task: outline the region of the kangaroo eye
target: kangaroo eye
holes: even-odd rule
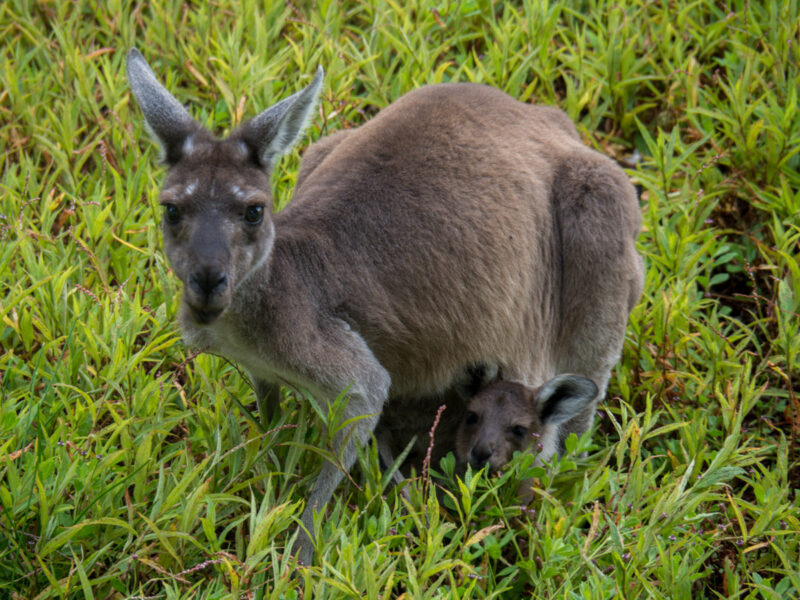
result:
[[[245,221],[250,224],[256,224],[260,223],[263,219],[264,205],[249,205],[246,210],[244,216]]]
[[[509,430],[514,436],[518,438],[522,438],[526,436],[527,432],[527,428],[520,426],[513,426]]]
[[[171,225],[176,225],[180,220],[181,215],[178,207],[173,204],[164,204],[164,217],[167,223]]]
[[[470,411],[466,413],[465,422],[468,425],[472,425],[476,424],[479,420],[479,416],[474,412]]]

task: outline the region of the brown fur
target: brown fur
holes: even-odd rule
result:
[[[188,343],[236,360],[251,374],[261,394],[283,381],[293,383],[326,401],[348,387],[350,395],[344,418],[369,415],[355,423],[356,436],[338,435],[343,465],[348,469],[356,456],[355,445],[369,438],[387,401],[405,403],[409,411],[426,411],[417,399],[443,394],[470,364],[502,366],[508,377],[537,386],[558,372],[573,371],[592,377],[600,384],[600,396],[621,348],[629,309],[642,289],[642,265],[634,244],[641,223],[636,193],[619,166],[582,144],[568,118],[557,109],[523,104],[496,89],[476,84],[445,84],[425,87],[406,94],[361,127],[322,139],[307,150],[294,197],[286,210],[270,216],[269,175],[273,162],[297,138],[321,82],[321,73],[307,89],[267,110],[220,141],[201,128],[157,81],[139,53],[132,49],[127,63],[131,86],[171,165],[161,201],[180,218],[164,225],[165,250],[175,273],[185,284],[179,324]],[[310,495],[303,522],[311,531],[313,510],[322,510],[342,476],[338,466],[326,463]],[[582,433],[591,423],[591,409],[569,426]],[[264,207],[263,221],[253,224],[244,220],[258,206]],[[310,539],[302,539],[302,558],[311,557]]]
[[[598,390],[594,382],[586,378],[568,374],[563,374],[553,378],[537,389],[515,382],[500,380],[488,385],[470,400],[457,429],[455,444],[456,459],[463,470],[468,464],[477,469],[485,467],[491,472],[499,471],[511,460],[515,452],[532,451],[536,456],[536,462],[540,464],[548,460],[556,453],[561,451],[561,441],[556,434],[558,426],[593,406]],[[529,485],[522,483],[520,496],[529,500]]]
[[[510,461],[514,453],[535,449],[543,430],[541,420],[535,408],[535,390],[523,384],[505,381],[501,381],[492,384],[471,399],[464,415],[458,427],[455,448],[457,461],[462,465],[470,464],[476,468],[487,467],[491,472],[498,471]]]

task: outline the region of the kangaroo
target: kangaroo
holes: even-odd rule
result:
[[[291,203],[282,212],[271,214],[270,175],[277,160],[295,145],[316,105],[324,74],[320,68],[307,87],[261,112],[221,140],[201,126],[158,81],[141,53],[131,48],[126,62],[130,87],[169,167],[161,193],[164,247],[174,273],[184,283],[178,324],[187,343],[237,361],[249,374],[267,413],[276,410],[281,382],[302,387],[323,403],[347,390],[343,421],[349,424],[333,438],[344,470],[352,467],[359,445],[368,442],[387,402],[405,402],[415,411],[416,399],[442,395],[470,365],[500,365],[508,377],[536,386],[560,372],[578,372],[598,382],[598,399],[621,350],[628,314],[642,287],[642,262],[634,247],[641,220],[635,191],[622,170],[611,160],[584,146],[568,116],[556,108],[523,104],[499,90],[484,85],[457,83],[426,86],[403,96],[360,127],[330,135],[307,148]],[[344,474],[338,465],[325,462],[310,492],[296,549],[303,563],[313,559],[314,511],[322,511]],[[582,433],[591,425],[593,405],[562,427]]]
[[[576,417],[593,404],[598,392],[596,384],[588,378],[570,374],[562,374],[553,378],[537,389],[522,384],[501,379],[487,386],[470,400],[457,431],[455,448],[458,464],[464,468],[468,464],[477,469],[486,467],[491,471],[499,470],[510,461],[515,452],[536,451],[536,463],[541,464],[547,461],[560,450],[561,440],[557,438],[559,426]]]

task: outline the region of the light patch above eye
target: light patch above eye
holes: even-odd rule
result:
[[[242,188],[235,184],[231,184],[230,189],[231,187],[231,192],[238,200],[243,201],[245,200],[247,196]]]
[[[229,184],[230,193],[236,198],[236,200],[242,203],[251,203],[260,202],[266,204],[269,202],[269,197],[261,190],[257,188],[251,187],[242,188],[242,187],[236,184]]]
[[[194,194],[199,186],[199,179],[195,179],[186,185],[180,184],[174,185],[162,191],[161,198],[162,203],[167,202],[179,201],[187,198]]]

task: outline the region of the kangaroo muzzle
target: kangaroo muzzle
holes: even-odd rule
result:
[[[230,291],[229,279],[226,273],[221,269],[212,267],[207,267],[193,271],[189,276],[185,287],[184,298],[196,321],[201,324],[208,324],[217,318],[228,306],[230,299]]]

